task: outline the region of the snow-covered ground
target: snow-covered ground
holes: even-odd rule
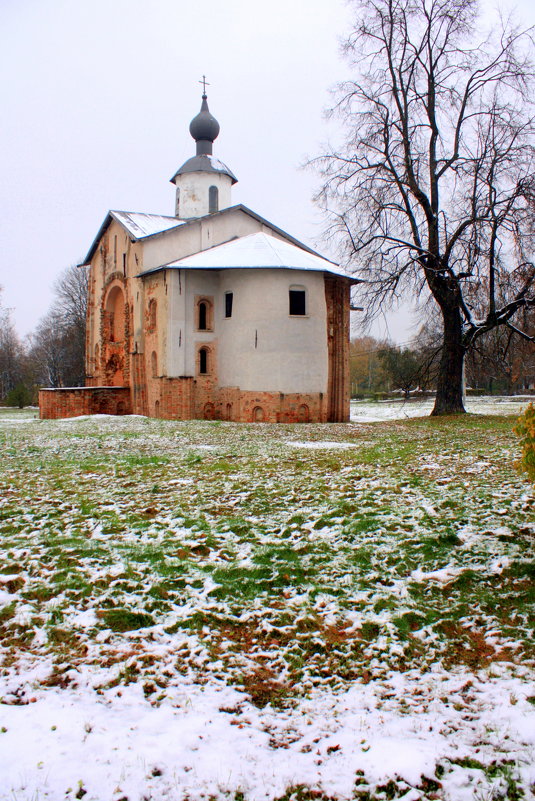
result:
[[[391,400],[371,402],[367,401],[351,401],[351,420],[357,422],[371,422],[418,417],[430,415],[434,404],[434,398],[411,400],[406,401],[400,398],[399,400]],[[534,396],[483,396],[481,397],[467,397],[465,407],[469,413],[486,415],[501,414],[507,415],[520,414],[530,401],[534,402]]]
[[[32,670],[19,676],[29,693],[18,697],[20,706],[1,705],[2,733],[0,751],[1,799],[31,800],[84,798],[88,801],[166,799],[170,801],[243,797],[252,801],[267,801],[284,796],[288,789],[302,785],[331,798],[398,798],[410,801],[426,798],[446,798],[457,801],[522,798],[508,793],[510,780],[527,789],[535,782],[535,722],[524,673],[498,667],[487,677],[460,671],[453,674],[437,668],[422,676],[419,671],[399,673],[365,684],[359,682],[340,694],[320,688],[288,710],[254,707],[244,695],[220,682],[196,683],[176,678],[161,703],[149,703],[139,682],[95,694],[93,687],[103,681],[98,671],[75,670],[76,689],[32,690]],[[356,791],[389,784],[392,795],[357,796]],[[484,771],[499,755],[509,763],[499,766],[490,782]],[[9,682],[1,690],[9,700]]]
[[[354,404],[349,425],[272,426],[100,416],[64,421],[38,421],[33,410],[0,413],[0,801],[223,801],[388,801],[527,801],[535,797],[535,704],[533,635],[529,615],[535,526],[533,489],[513,468],[518,452],[511,424],[530,399],[476,399],[468,407],[478,414],[506,413],[509,418],[463,418],[448,424],[402,420],[408,411],[426,414],[425,403]],[[386,422],[362,425],[384,413]]]

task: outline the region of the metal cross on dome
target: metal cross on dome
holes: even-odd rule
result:
[[[203,77],[201,81],[198,82],[203,84],[203,95],[206,95],[206,86],[209,85],[211,85],[206,81],[206,77],[204,74]]]

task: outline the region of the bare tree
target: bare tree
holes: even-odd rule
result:
[[[348,263],[366,283],[366,299],[370,314],[407,291],[430,294],[441,312],[443,335],[434,414],[463,413],[463,366],[465,354],[483,334],[502,324],[532,342],[535,338],[514,324],[518,312],[535,304],[534,238],[535,170],[533,99],[533,69],[529,56],[533,43],[529,31],[520,31],[503,22],[497,32],[484,40],[473,41],[480,27],[475,0],[361,0],[357,5],[357,21],[345,44],[345,52],[356,77],[342,85],[334,112],[340,115],[348,134],[345,143],[312,162],[320,166],[325,183],[317,197],[331,217],[330,233],[341,238]]]
[[[474,347],[468,353],[466,363],[466,373],[467,381],[471,386],[483,388],[491,392],[495,390],[508,393],[522,392],[535,388],[535,349],[532,343],[518,336],[514,330],[502,326],[492,330],[477,340]],[[518,327],[532,335],[535,334],[535,306],[530,309],[523,309]]]
[[[88,285],[88,269],[83,267],[72,266],[66,269],[55,284],[56,297],[49,312],[42,318],[33,336],[31,354],[39,376],[40,383],[51,387],[74,386],[83,386],[85,382],[85,345]]]

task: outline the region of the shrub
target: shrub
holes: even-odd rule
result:
[[[535,484],[535,408],[531,402],[519,419],[517,424],[514,428],[514,432],[520,437],[522,446],[522,455],[518,465],[520,470],[527,473],[529,479]]]
[[[6,405],[10,407],[17,407],[21,410],[25,406],[30,405],[32,401],[32,394],[30,389],[22,383],[20,383],[9,392],[5,400]]]

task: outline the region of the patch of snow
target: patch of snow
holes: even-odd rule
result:
[[[135,212],[111,211],[110,214],[124,226],[134,238],[139,239],[157,234],[177,227],[185,223],[183,220],[168,216]]]
[[[387,680],[355,685],[339,694],[320,688],[291,709],[255,708],[242,693],[214,681],[201,686],[185,682],[167,688],[160,704],[149,704],[139,683],[94,693],[95,668],[71,671],[79,687],[71,690],[29,688],[25,703],[3,704],[0,746],[1,799],[70,798],[82,787],[89,801],[120,797],[189,798],[195,801],[208,797],[221,800],[238,791],[257,801],[263,801],[283,795],[290,785],[303,784],[335,797],[351,799],[357,770],[364,771],[367,782],[380,783],[394,776],[406,784],[407,798],[414,798],[423,776],[433,777],[439,760],[462,760],[476,751],[479,762],[490,764],[496,745],[507,735],[509,757],[513,756],[527,786],[535,778],[533,709],[526,699],[526,684],[501,670],[496,678],[461,674],[454,676],[441,672],[393,674]],[[443,797],[449,801],[472,801],[478,788],[489,790],[488,781],[481,770],[478,776],[452,765],[442,776]],[[469,686],[476,714],[465,716],[465,687]],[[0,693],[7,701],[17,689],[13,683],[2,684]],[[403,699],[407,712],[399,711],[398,700]]]
[[[82,628],[83,629],[93,627],[97,622],[97,617],[93,609],[86,609],[88,610],[81,611],[68,616],[67,622],[70,626]]]
[[[410,576],[411,580],[418,582],[429,580],[445,584],[449,583],[454,580],[466,570],[466,567],[447,566],[438,570],[427,572],[417,569],[412,572]]]
[[[299,441],[287,441],[287,444],[292,447],[311,449],[340,449],[357,447],[356,443],[332,441],[309,441],[305,442]]]

